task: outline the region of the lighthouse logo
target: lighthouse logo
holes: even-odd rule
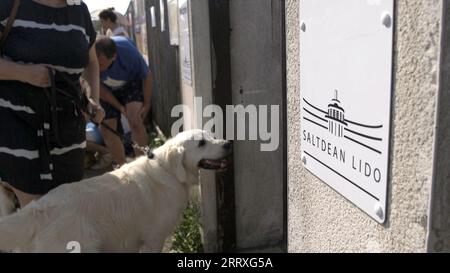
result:
[[[339,91],[335,90],[335,97],[332,101],[332,103],[328,105],[328,114],[324,117],[329,120],[328,125],[328,129],[330,132],[338,137],[343,137],[344,135],[344,130],[348,125],[349,124],[345,122],[345,110],[341,107],[340,106],[340,102],[338,99],[338,92]]]
[[[305,113],[303,120],[326,130],[331,134],[339,138],[345,139],[366,149],[381,155],[382,153],[378,147],[383,140],[381,137],[377,136],[379,129],[383,129],[383,125],[373,125],[367,124],[347,118],[345,110],[339,98],[338,90],[334,90],[334,97],[328,107],[327,111],[323,110],[318,106],[313,105],[304,98],[303,99],[305,106],[303,109]]]

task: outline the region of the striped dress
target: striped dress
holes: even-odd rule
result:
[[[8,183],[17,189],[30,194],[44,194],[61,184],[75,182],[81,180],[83,175],[84,154],[86,145],[85,134],[85,122],[82,113],[72,99],[57,92],[56,99],[56,111],[50,111],[49,90],[14,81],[0,81],[0,180]],[[81,6],[69,6],[58,8],[51,7],[29,0],[22,0],[18,14],[9,37],[2,51],[4,59],[23,64],[43,64],[54,69],[56,86],[73,97],[81,98],[79,79],[89,60],[89,50],[95,42],[96,36],[87,7],[83,2]],[[0,0],[0,31],[3,31],[14,0]],[[60,136],[55,138],[55,131]]]

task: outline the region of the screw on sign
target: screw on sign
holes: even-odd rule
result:
[[[68,249],[69,253],[81,253],[81,245],[80,243],[75,241],[72,241],[67,244],[66,249],[67,251]]]

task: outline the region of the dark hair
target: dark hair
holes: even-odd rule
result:
[[[102,54],[109,59],[111,59],[116,55],[117,51],[116,45],[114,41],[110,38],[106,36],[99,36],[99,37],[96,42],[95,46],[97,54],[98,55]]]
[[[114,11],[114,8],[110,8],[108,9],[102,10],[99,14],[99,18],[103,20],[108,20],[108,18],[111,22],[116,23],[117,19],[117,16]]]

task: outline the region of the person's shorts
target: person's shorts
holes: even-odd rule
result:
[[[116,90],[112,90],[105,86],[123,106],[133,102],[142,102],[144,101],[142,85],[142,81],[135,81],[128,84],[123,88]],[[114,107],[110,104],[102,100],[101,101],[101,105],[105,112],[105,120],[112,119],[120,118],[121,114],[119,110]]]

